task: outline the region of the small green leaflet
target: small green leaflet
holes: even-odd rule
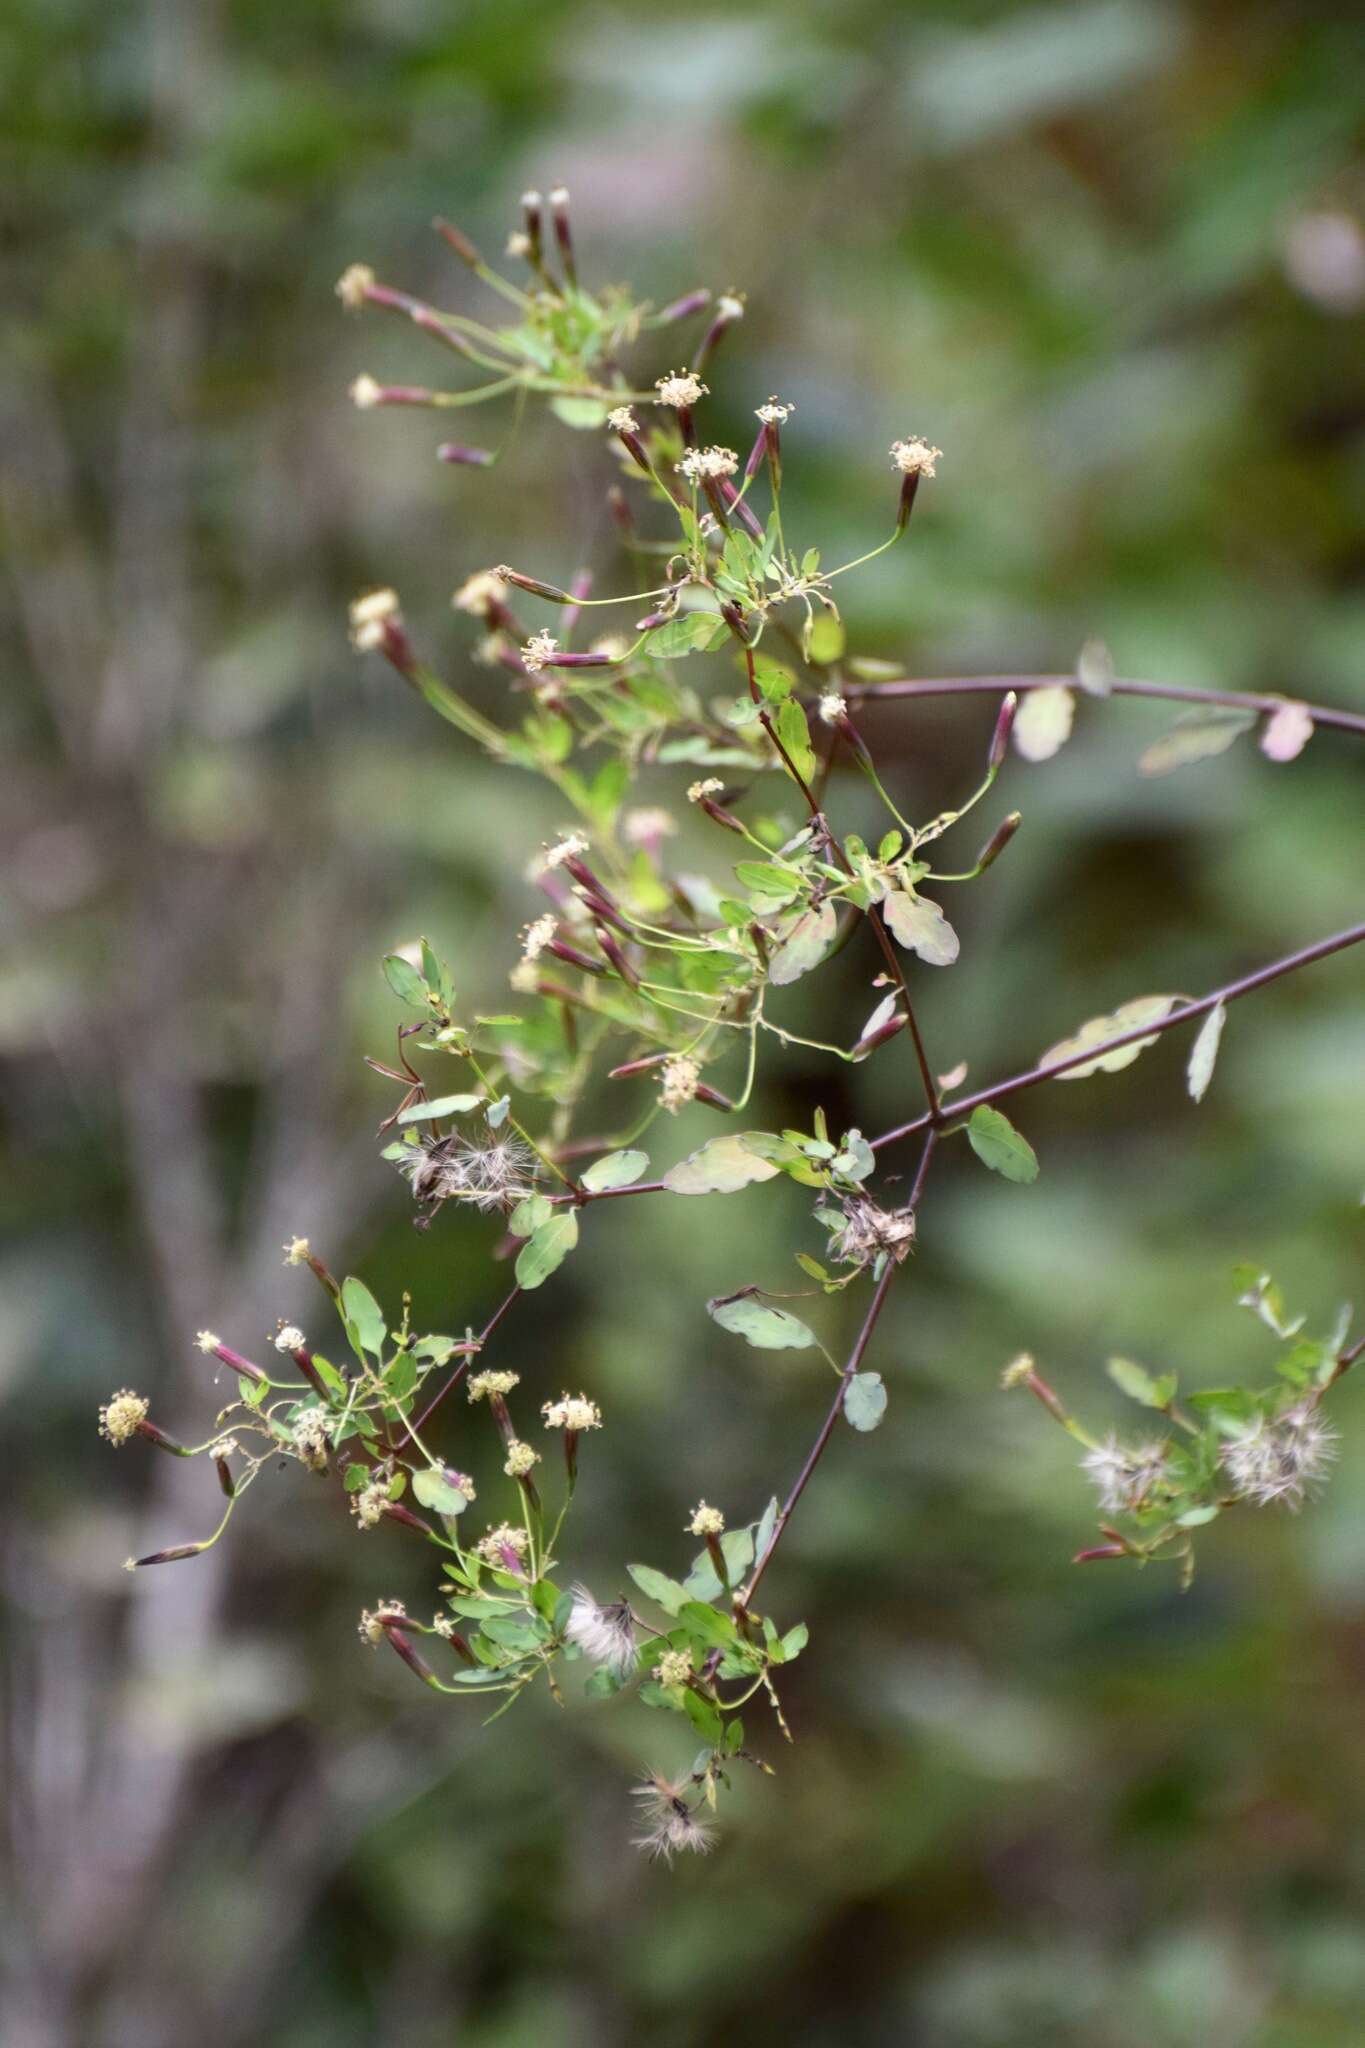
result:
[[[386,1332],[385,1322],[378,1305],[362,1281],[349,1276],[342,1284],[340,1306],[349,1331],[354,1333],[354,1337],[360,1348],[377,1356],[382,1353]]]
[[[1211,1080],[1217,1058],[1226,1017],[1226,1005],[1219,1003],[1207,1016],[1199,1031],[1191,1049],[1187,1069],[1187,1083],[1190,1096],[1197,1103],[1202,1102]]]
[[[665,659],[679,658],[708,645],[725,626],[716,612],[689,612],[665,624],[650,634],[644,646],[650,656]]]
[[[449,1116],[464,1114],[478,1107],[484,1098],[479,1093],[461,1093],[441,1097],[434,1100],[410,1105],[399,1113],[396,1122],[402,1126]]]
[[[1107,1361],[1106,1372],[1115,1385],[1129,1398],[1143,1406],[1158,1410],[1166,1410],[1176,1395],[1178,1383],[1176,1374],[1164,1374],[1156,1378],[1134,1361],[1115,1356]]]
[[[1072,691],[1064,685],[1053,685],[1026,692],[1014,721],[1012,733],[1016,750],[1028,761],[1037,763],[1053,757],[1070,737],[1074,716],[1075,701]]]
[[[770,958],[769,979],[775,987],[790,985],[820,963],[834,941],[837,929],[836,913],[833,904],[826,902],[817,909],[804,910],[788,928],[782,943]]]
[[[854,1429],[866,1433],[877,1428],[885,1415],[888,1397],[880,1374],[873,1372],[858,1372],[847,1381],[843,1397],[843,1411],[846,1419]]]
[[[807,721],[800,702],[789,696],[780,706],[775,723],[777,733],[798,774],[808,784],[816,772],[816,757],[810,742]]]
[[[1257,714],[1222,708],[1201,708],[1180,718],[1169,733],[1149,746],[1139,758],[1139,772],[1148,777],[1163,776],[1181,767],[1224,752],[1257,722]]]
[[[389,954],[383,960],[383,972],[390,987],[397,996],[414,1007],[425,1009],[427,1005],[425,983],[415,967],[399,954]]]
[[[959,956],[959,941],[956,933],[935,902],[904,889],[895,889],[888,894],[882,905],[882,915],[896,938],[902,946],[918,955],[927,964],[942,966],[954,963]]]
[[[973,1110],[967,1126],[969,1141],[975,1153],[987,1167],[1014,1182],[1025,1184],[1035,1181],[1039,1171],[1038,1160],[1031,1146],[1002,1113],[983,1103]]]
[[[649,1157],[644,1151],[628,1149],[610,1153],[595,1161],[581,1176],[581,1185],[592,1192],[599,1193],[631,1184],[638,1180],[649,1164]]]
[[[753,1182],[765,1181],[776,1176],[780,1169],[758,1155],[746,1145],[746,1133],[711,1139],[663,1175],[663,1186],[671,1192],[689,1195],[733,1192]]]
[[[1183,1000],[1176,995],[1152,995],[1130,1000],[1111,1013],[1087,1020],[1075,1035],[1057,1043],[1044,1054],[1040,1064],[1047,1066],[1072,1058],[1094,1046],[1162,1020]],[[1116,1050],[1071,1067],[1059,1078],[1071,1080],[1088,1077],[1099,1071],[1116,1072],[1132,1064],[1145,1049],[1156,1042],[1158,1032]]]
[[[801,891],[802,877],[799,872],[771,863],[750,860],[739,862],[735,868],[735,874],[741,885],[761,901],[759,908],[780,907],[790,902]]]
[[[767,1349],[805,1349],[816,1343],[813,1334],[805,1324],[785,1310],[765,1305],[752,1296],[745,1295],[737,1299],[709,1301],[707,1305],[708,1314],[721,1328],[742,1336],[752,1347]]]
[[[845,631],[841,620],[834,614],[822,611],[815,619],[809,633],[807,659],[818,666],[837,661],[845,648]]]
[[[556,1271],[577,1243],[579,1231],[577,1210],[571,1205],[560,1209],[535,1230],[518,1255],[514,1274],[519,1286],[527,1291],[537,1288]]]
[[[546,1196],[536,1193],[524,1198],[513,1211],[508,1226],[512,1235],[524,1239],[529,1238],[554,1215],[554,1207]]]
[[[628,1575],[644,1593],[667,1613],[676,1616],[690,1598],[684,1586],[656,1569],[643,1564],[627,1564]]]
[[[457,1516],[468,1506],[468,1500],[463,1491],[449,1481],[442,1472],[432,1469],[425,1469],[413,1475],[412,1491],[416,1500],[423,1505],[444,1515]]]

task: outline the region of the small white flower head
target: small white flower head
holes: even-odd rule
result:
[[[543,630],[533,636],[519,651],[522,662],[527,671],[534,674],[542,671],[548,663],[552,662],[558,649],[558,640],[547,631]]]
[[[601,1416],[599,1407],[585,1396],[573,1397],[566,1392],[558,1402],[546,1402],[541,1408],[546,1429],[561,1429],[576,1433],[601,1428]]]
[[[458,1632],[454,1619],[447,1614],[435,1614],[431,1625],[434,1632],[447,1641],[451,1641]]]
[[[297,1416],[292,1426],[292,1434],[296,1452],[300,1460],[309,1470],[320,1472],[328,1470],[328,1459],[331,1448],[331,1433],[326,1413],[320,1406],[310,1405]]]
[[[632,408],[627,405],[614,408],[608,413],[607,425],[613,431],[619,433],[639,433],[639,424]]]
[[[582,833],[573,832],[546,851],[540,865],[543,870],[554,870],[571,858],[575,858],[588,851],[589,842]]]
[[[530,1544],[525,1528],[504,1523],[489,1529],[476,1545],[476,1554],[486,1563],[505,1570],[525,1559]]]
[[[356,311],[363,307],[368,293],[376,282],[375,273],[369,266],[361,263],[353,263],[346,268],[337,283],[335,290],[347,310]]]
[[[503,1470],[509,1477],[520,1478],[530,1474],[535,1464],[540,1461],[540,1454],[530,1445],[514,1438],[507,1446],[507,1454]]]
[[[396,1600],[386,1600],[381,1602],[375,1610],[363,1610],[358,1627],[358,1632],[362,1640],[371,1647],[377,1647],[383,1643],[386,1634],[385,1621],[406,1618],[406,1610],[403,1602]]]
[[[709,388],[689,370],[683,370],[656,380],[656,404],[682,410],[692,407],[701,396],[707,394]]]
[[[919,437],[910,437],[893,443],[889,452],[894,466],[903,476],[922,475],[932,479],[936,474],[936,461],[942,457],[943,451],[929,444]]]
[[[692,1513],[687,1529],[688,1533],[698,1536],[719,1535],[725,1530],[725,1519],[723,1513],[718,1509],[708,1505],[703,1499]]]
[[[305,1237],[295,1237],[284,1245],[285,1258],[284,1263],[289,1266],[297,1266],[307,1262],[311,1256],[311,1241]]]
[[[514,230],[508,235],[505,247],[506,256],[515,259],[524,259],[530,256],[532,245],[530,237],[524,230]]]
[[[1258,1506],[1281,1504],[1295,1512],[1321,1487],[1337,1454],[1338,1434],[1315,1407],[1307,1407],[1271,1420],[1261,1416],[1226,1444],[1221,1454],[1221,1465],[1237,1494]]]
[[[112,1446],[119,1447],[136,1435],[149,1410],[149,1401],[131,1389],[125,1388],[117,1391],[99,1410],[99,1432]]]
[[[474,616],[485,617],[492,606],[501,604],[506,600],[507,586],[493,569],[475,572],[451,595],[452,608]]]
[[[290,1354],[304,1347],[306,1342],[305,1333],[295,1325],[282,1325],[273,1340],[274,1346],[281,1354]]]
[[[717,795],[723,791],[724,785],[719,777],[710,777],[693,782],[687,789],[687,801],[692,804],[699,804],[705,797]]]
[[[197,1333],[195,1341],[197,1347],[205,1354],[215,1353],[221,1344],[221,1338],[213,1331],[205,1329]]]
[[[349,608],[350,637],[352,646],[359,652],[374,651],[384,644],[386,626],[399,621],[400,603],[396,592],[389,587],[369,593],[354,601]]]
[[[756,417],[765,425],[783,425],[795,409],[794,404],[778,400],[775,396],[771,396],[765,404],[756,409]]]
[[[356,408],[362,410],[372,409],[381,404],[383,397],[383,388],[374,377],[366,373],[361,373],[352,383],[349,388],[349,395]]]
[[[702,1068],[696,1060],[685,1054],[672,1054],[662,1063],[659,1102],[669,1114],[676,1114],[695,1098]]]
[[[691,1649],[664,1651],[651,1674],[660,1685],[666,1688],[686,1685],[693,1675],[693,1663]]]
[[[470,1403],[475,1403],[487,1396],[495,1395],[504,1396],[518,1385],[520,1376],[516,1372],[488,1370],[478,1373],[469,1380],[467,1388],[467,1397]]]
[[[637,1659],[633,1622],[629,1603],[623,1600],[602,1608],[583,1585],[573,1587],[573,1602],[564,1633],[567,1641],[573,1644],[593,1663],[607,1668],[623,1679],[633,1671]]]
[[[659,806],[635,807],[626,812],[622,824],[622,834],[628,844],[637,847],[648,847],[664,837],[676,834],[677,822],[670,813]]]
[[[886,1253],[896,1263],[902,1263],[913,1247],[916,1227],[914,1212],[909,1209],[887,1211],[866,1197],[850,1199],[845,1205],[843,1226],[832,1236],[831,1254],[841,1262],[863,1266]]]
[[[509,984],[513,991],[520,994],[534,994],[539,986],[539,971],[530,959],[522,959],[516,963],[510,971],[508,976]]]
[[[739,457],[734,450],[714,445],[704,449],[688,451],[676,466],[678,472],[694,483],[732,476],[739,467]]]
[[[1005,1366],[1001,1374],[1000,1383],[1002,1390],[1011,1391],[1028,1383],[1035,1371],[1035,1359],[1031,1353],[1021,1352]]]
[[[743,298],[733,293],[725,293],[718,296],[716,303],[716,317],[726,322],[734,322],[744,317],[745,303]]]
[[[1144,1505],[1164,1474],[1166,1447],[1163,1442],[1152,1442],[1136,1447],[1123,1446],[1112,1430],[1103,1441],[1088,1452],[1081,1461],[1082,1468],[1094,1486],[1101,1511],[1111,1514],[1130,1512]]]
[[[554,912],[547,912],[526,926],[523,935],[523,958],[529,962],[537,960],[556,935],[558,920]]]
[[[378,1478],[350,1497],[350,1508],[361,1530],[373,1529],[384,1518],[389,1502],[389,1486],[386,1480]]]
[[[240,1445],[234,1437],[226,1436],[216,1440],[210,1447],[210,1455],[216,1460],[225,1460],[240,1453]]]
[[[716,1831],[686,1801],[687,1780],[671,1781],[652,1773],[632,1793],[642,1801],[640,1812],[645,1832],[634,1838],[634,1845],[653,1858],[670,1863],[675,1855],[682,1853],[707,1854],[713,1845]]]
[[[823,723],[831,726],[837,724],[847,714],[847,704],[843,696],[836,691],[830,690],[821,695],[818,706],[819,715]]]
[[[561,182],[555,185],[548,194],[549,205],[557,209],[565,207],[569,204],[570,196],[568,188]]]

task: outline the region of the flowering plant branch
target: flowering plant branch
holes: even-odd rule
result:
[[[964,867],[940,847],[991,796],[1010,754],[1045,760],[1070,736],[1079,697],[1178,696],[1197,705],[1142,761],[1157,774],[1220,752],[1258,724],[1270,760],[1292,760],[1318,726],[1362,732],[1365,718],[1284,699],[1121,681],[1097,642],[1083,650],[1075,676],[910,681],[847,652],[836,580],[900,541],[942,451],[913,436],[890,449],[898,489],[890,533],[870,554],[830,566],[783,523],[784,433],[794,408],[769,397],[748,452],[705,442],[699,430],[711,361],[744,302],[699,291],[658,312],[620,288],[593,294],[578,275],[567,193],[528,194],[509,249],[530,273],[524,286],[501,276],[455,228],[438,224],[455,255],[515,313],[503,327],[429,306],[353,265],[338,287],[347,308],[395,311],[487,379],[453,391],[356,381],[357,405],[450,408],[512,396],[514,432],[533,393],[568,427],[604,431],[615,474],[607,493],[632,580],[621,594],[595,598],[587,570],[560,584],[506,564],[473,569],[452,601],[483,628],[476,658],[504,675],[513,716],[492,720],[420,654],[391,588],[358,598],[350,615],[355,648],[382,655],[431,708],[503,766],[540,777],[573,821],[545,851],[512,985],[523,1006],[494,1016],[468,1013],[445,962],[427,941],[383,962],[404,1016],[393,1060],[368,1062],[393,1088],[382,1156],[407,1179],[423,1229],[448,1207],[493,1217],[515,1252],[515,1283],[477,1336],[415,1331],[407,1298],[395,1323],[359,1278],[337,1279],[303,1237],[286,1247],[287,1264],[309,1267],[336,1312],[349,1361],[333,1362],[292,1323],[277,1328],[269,1371],[205,1330],[198,1344],[237,1379],[237,1394],[202,1444],[176,1443],[129,1389],[101,1410],[104,1435],[212,1461],[224,1504],[212,1534],[129,1562],[144,1567],[208,1550],[268,1460],[281,1454],[336,1484],[359,1531],[402,1529],[440,1554],[440,1604],[429,1622],[386,1600],[360,1618],[364,1642],[390,1648],[429,1689],[507,1709],[540,1680],[560,1699],[562,1668],[588,1664],[590,1696],[625,1692],[688,1723],[702,1746],[682,1778],[651,1775],[639,1789],[643,1848],[665,1858],[711,1845],[711,1810],[740,1762],[769,1769],[750,1745],[741,1713],[761,1696],[788,1737],[778,1686],[807,1636],[758,1603],[779,1545],[840,1424],[865,1433],[882,1423],[888,1391],[865,1362],[890,1289],[915,1246],[918,1211],[935,1157],[960,1137],[985,1168],[1023,1186],[1038,1177],[1034,1148],[996,1105],[1043,1082],[1117,1071],[1177,1024],[1202,1020],[1188,1063],[1191,1096],[1208,1089],[1229,1004],[1273,980],[1365,940],[1362,923],[1197,998],[1146,994],[1086,1023],[1033,1067],[964,1096],[965,1063],[939,1071],[917,1016],[919,969],[951,966],[960,946],[940,895],[984,876],[1015,838],[1022,814],[1007,812]],[[836,1377],[831,1399],[793,1483],[737,1524],[703,1500],[684,1521],[699,1546],[681,1577],[640,1562],[627,1568],[639,1596],[607,1603],[557,1575],[584,1442],[603,1422],[596,1400],[568,1393],[539,1402],[541,1428],[558,1442],[558,1479],[517,1419],[519,1375],[486,1362],[504,1319],[572,1256],[594,1203],[646,1194],[716,1198],[781,1178],[809,1191],[821,1249],[794,1255],[815,1296],[871,1291],[843,1365],[780,1295],[750,1280],[707,1304],[715,1325],[757,1348],[820,1351]],[[1322,1398],[1361,1352],[1343,1315],[1323,1340],[1307,1340],[1267,1275],[1245,1271],[1241,1296],[1283,1348],[1274,1385],[1189,1394],[1127,1359],[1109,1362],[1116,1384],[1160,1421],[1140,1445],[1088,1435],[1026,1354],[1006,1368],[1080,1444],[1106,1520],[1085,1558],[1175,1559],[1189,1576],[1193,1532],[1233,1505],[1299,1504],[1324,1477],[1334,1441]],[[904,815],[853,718],[869,699],[958,691],[994,693],[1000,709],[977,787],[926,821]],[[902,1036],[921,1112],[871,1140],[811,1107],[808,1129],[739,1129],[770,1040],[856,1066]],[[871,1014],[823,1043],[782,1022],[782,992],[832,959],[865,926],[872,940]],[[669,868],[670,812],[626,803],[633,781],[653,767],[687,779],[687,799],[739,857],[716,882]],[[506,1493],[498,1518],[466,1534],[479,1487],[448,1449],[457,1389],[471,1427],[489,1418]],[[704,323],[689,366],[631,381],[619,361],[653,332],[693,316]],[[861,772],[886,814],[876,845],[836,826],[826,800],[836,764]],[[651,1179],[644,1138],[684,1112],[729,1122]],[[908,1198],[894,1202],[877,1182],[881,1151],[915,1132],[924,1136]],[[582,1135],[577,1118],[603,1071],[626,1105],[611,1136]],[[499,452],[445,443],[441,460],[487,468]],[[555,631],[525,623],[526,601],[551,608]],[[607,607],[624,611],[626,630],[584,624]],[[704,684],[689,680],[696,654],[716,657]]]

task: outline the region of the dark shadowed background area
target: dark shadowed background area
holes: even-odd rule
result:
[[[502,1294],[485,1225],[448,1215],[424,1238],[372,1135],[389,1098],[359,1056],[387,1049],[396,1016],[377,958],[427,931],[476,1007],[502,1006],[533,852],[566,822],[531,782],[491,767],[345,640],[346,601],[392,581],[425,645],[486,706],[500,696],[448,594],[469,571],[509,557],[560,583],[585,561],[616,579],[601,442],[539,417],[490,475],[438,466],[433,417],[351,409],[353,375],[435,376],[419,335],[342,314],[331,287],[346,262],[470,311],[478,291],[428,229],[438,211],[498,250],[525,184],[569,183],[585,270],[665,299],[701,283],[750,295],[712,376],[716,438],[733,439],[769,391],[788,399],[787,516],[833,557],[879,540],[895,504],[888,443],[918,431],[947,451],[909,540],[843,591],[854,648],[924,673],[1063,667],[1098,633],[1125,674],[1365,704],[1365,63],[1344,8],[1090,0],[1034,7],[839,0],[686,11],[513,0],[11,0],[0,23],[5,814],[0,1034],[5,1811],[0,2036],[7,2048],[618,2048],[777,2039],[841,2048],[1356,2048],[1365,2000],[1365,1399],[1343,1384],[1341,1465],[1319,1508],[1209,1529],[1190,1594],[1169,1570],[1073,1569],[1095,1513],[1067,1439],[997,1375],[1026,1346],[1099,1427],[1120,1416],[1102,1361],[1116,1351],[1203,1382],[1270,1372],[1271,1340],[1234,1302],[1233,1261],[1269,1267],[1319,1331],[1361,1282],[1365,964],[1346,953],[1234,1010],[1208,1101],[1188,1103],[1176,1033],[1127,1071],[1020,1099],[1043,1176],[1020,1189],[946,1157],[874,1356],[892,1403],[876,1436],[839,1435],[769,1580],[775,1611],[813,1631],[787,1696],[799,1747],[738,1787],[720,1852],[669,1875],[630,1850],[629,1774],[673,1754],[674,1729],[632,1702],[559,1713],[538,1697],[489,1730],[356,1641],[355,1615],[381,1592],[429,1602],[431,1573],[401,1529],[363,1535],[295,1469],[263,1481],[209,1559],[127,1578],[124,1555],[204,1533],[211,1475],[95,1436],[96,1405],[125,1383],[196,1437],[218,1399],[192,1333],[207,1323],[250,1352],[282,1314],[324,1337],[327,1305],[279,1249],[296,1232],[436,1329],[479,1324]],[[985,1082],[1132,995],[1205,988],[1360,917],[1362,755],[1324,732],[1287,768],[1240,748],[1157,783],[1135,772],[1160,707],[1086,704],[1074,743],[1043,768],[1012,762],[998,796],[1026,813],[1019,840],[960,908],[961,965],[916,973],[931,1049]],[[602,1403],[567,1569],[608,1591],[625,1555],[685,1563],[684,1511],[702,1494],[744,1520],[792,1475],[828,1394],[811,1355],[751,1352],[707,1323],[705,1297],[789,1272],[805,1197],[784,1183],[712,1204],[609,1204],[564,1272],[509,1321],[501,1354],[540,1398],[580,1384]],[[883,708],[866,724],[905,807],[923,817],[971,786],[992,720],[984,703]],[[753,1121],[772,1128],[812,1094],[873,1130],[916,1110],[908,1063],[890,1055],[836,1082],[798,1051],[771,1062]],[[679,1153],[714,1127],[697,1111],[662,1135]],[[818,1030],[838,974],[790,1009]],[[849,954],[842,994],[861,1005],[872,966]],[[697,835],[695,863],[719,878],[727,852]],[[842,1349],[853,1301],[818,1309]],[[644,798],[685,806],[662,771]]]

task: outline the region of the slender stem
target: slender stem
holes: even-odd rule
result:
[[[414,1427],[418,1431],[423,1429],[436,1409],[467,1372],[472,1357],[478,1355],[494,1333],[508,1310],[523,1291],[518,1285],[514,1287],[495,1312],[481,1334],[476,1350],[463,1358],[423,1411]]]
[[[843,685],[845,696],[867,703],[882,698],[936,697],[975,694],[1002,695],[1011,690],[1023,692],[1058,686],[1078,687],[1074,674],[1003,675],[956,678],[899,678],[869,684],[850,680]],[[1275,694],[1236,692],[1131,679],[1114,679],[1109,694],[1190,702],[1272,714],[1287,701],[1303,702]],[[1365,735],[1365,714],[1304,702],[1313,724]]]
[[[888,1259],[849,1357],[840,1375],[838,1387],[815,1440],[776,1519],[771,1536],[745,1587],[735,1597],[736,1612],[746,1612],[796,1507],[825,1450],[837,1424],[849,1383],[858,1371],[882,1311],[897,1265]],[[910,1197],[911,1208],[918,1202],[937,1141],[937,1130],[929,1128]]]
[[[1101,1058],[1110,1052],[1139,1043],[1226,1004],[1318,960],[1365,941],[1365,922],[1291,954],[1181,1007],[1162,1018],[1084,1049],[1062,1060],[1039,1065],[952,1102],[950,1114],[955,1118],[969,1114],[974,1108],[1040,1084],[1075,1067]],[[929,1126],[934,1120],[926,1114],[881,1134],[870,1141],[874,1151]]]

